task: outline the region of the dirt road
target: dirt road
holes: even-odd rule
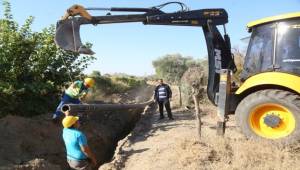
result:
[[[238,129],[235,125],[233,116],[231,118],[224,138],[216,136],[215,126],[216,116],[212,113],[216,113],[215,109],[211,106],[202,106],[203,112],[203,117],[202,136],[201,140],[197,140],[193,114],[191,112],[180,110],[174,112],[175,121],[170,121],[167,119],[158,121],[158,114],[144,116],[131,135],[119,143],[119,147],[115,156],[115,161],[104,165],[99,169],[103,170],[108,169],[143,170],[157,169],[160,170],[179,170],[184,169],[188,170],[195,169],[300,169],[299,154],[300,150],[300,146],[296,145],[288,147],[278,147],[274,144],[258,141],[247,140],[239,133]]]

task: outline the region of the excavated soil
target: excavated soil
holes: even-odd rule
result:
[[[0,170],[16,169],[21,170],[39,170],[50,169],[48,170],[69,169],[66,161],[65,147],[62,138],[62,125],[52,123],[50,119],[51,115],[47,114],[31,118],[27,118],[15,116],[8,116],[0,119]],[[99,162],[99,166],[105,162],[110,161],[114,153],[118,141],[127,136],[134,127],[144,110],[145,109],[130,109],[132,110],[89,113],[86,123],[81,126],[81,130],[85,133],[88,139],[88,142]],[[135,103],[135,94],[128,94],[126,98],[121,100],[128,103]],[[151,95],[154,87],[148,86],[149,87],[144,87],[143,92],[148,94],[148,100]]]
[[[131,134],[120,142],[116,153],[112,162],[104,165],[99,168],[101,170],[121,169],[130,170],[150,170],[154,169],[159,170],[198,170],[206,169],[210,170],[219,169],[231,170],[248,169],[250,170],[255,169],[259,170],[266,169],[271,170],[296,169],[300,169],[300,145],[296,144],[292,146],[282,146],[269,142],[248,140],[239,133],[238,127],[235,126],[234,117],[230,117],[227,130],[224,137],[217,136],[215,131],[216,123],[216,110],[213,106],[207,105],[202,105],[202,118],[203,122],[202,129],[202,136],[200,140],[196,137],[196,129],[194,116],[192,112],[183,110],[176,110],[174,113],[175,121],[166,120],[158,121],[158,114],[154,114],[144,115]]]
[[[27,164],[26,162],[36,159],[43,159],[52,164],[56,165],[60,165],[62,169],[67,169],[64,146],[62,138],[62,129],[61,125],[56,125],[48,120],[44,120],[39,118],[35,119],[24,118],[15,116],[8,116],[0,120],[0,169],[10,169],[6,166]],[[100,164],[110,160],[114,152],[117,142],[128,134],[132,129],[139,118],[140,113],[144,110],[129,110],[131,111],[100,113],[90,115],[88,122],[81,127],[82,131],[87,135],[88,141],[90,146],[93,150]]]

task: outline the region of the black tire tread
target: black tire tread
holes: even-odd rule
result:
[[[258,136],[250,129],[248,125],[245,125],[245,116],[248,116],[249,113],[245,114],[245,110],[246,106],[252,103],[255,103],[256,101],[264,98],[264,99],[268,98],[269,99],[274,99],[282,103],[289,103],[293,105],[298,109],[298,110],[300,114],[300,96],[292,92],[275,89],[267,89],[265,90],[261,90],[253,93],[247,96],[241,101],[237,107],[235,115],[236,115],[236,122],[242,132],[249,138],[256,138],[265,139],[263,138]],[[294,133],[283,139],[279,139],[285,142],[290,143],[300,139],[300,128],[298,124],[297,123],[300,123],[300,115],[295,115],[296,119],[296,129],[294,130],[298,133]]]

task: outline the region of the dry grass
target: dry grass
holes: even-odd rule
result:
[[[200,141],[192,138],[188,138],[181,141],[178,145],[183,150],[179,152],[183,153],[178,157],[182,165],[183,169],[219,169],[230,170],[234,169],[238,170],[242,169],[251,170],[262,170],[269,169],[267,170],[300,169],[300,144],[288,145],[290,146],[265,141],[253,140],[248,140],[239,133],[238,127],[235,126],[234,118],[232,116],[229,125],[234,128],[228,128],[224,138],[215,136],[215,131],[205,126],[203,129],[204,135]],[[209,105],[202,105],[203,112],[207,114],[203,118],[204,123],[214,123],[216,116],[216,112],[215,108]],[[189,168],[186,168],[187,164]]]
[[[179,143],[178,142],[177,151],[178,155],[177,159],[180,164],[178,169],[220,169],[229,170],[233,169],[240,170],[238,169],[261,170],[269,169],[271,170],[296,169],[300,169],[300,161],[299,163],[300,155],[299,153],[300,149],[300,144],[286,147],[278,147],[278,146],[268,142],[247,140],[235,140],[227,138],[220,138],[216,140],[216,138],[205,138],[200,142],[193,139],[186,139]]]

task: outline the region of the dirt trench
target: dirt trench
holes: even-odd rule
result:
[[[65,147],[62,138],[62,124],[56,125],[50,121],[50,113],[32,118],[27,118],[10,115],[1,119],[0,120],[0,170],[8,170],[12,169],[23,170],[42,170],[46,169],[51,170],[63,169],[68,169],[66,158]],[[105,162],[109,162],[114,154],[118,141],[124,138],[131,132],[144,110],[145,109],[130,109],[132,110],[120,111],[99,112],[89,114],[87,122],[81,126],[81,130],[85,133],[88,139],[88,143],[99,161],[99,166]],[[152,87],[147,87],[146,92],[152,95]],[[131,96],[131,101],[134,102],[134,96]],[[148,96],[149,99],[151,95]]]
[[[23,166],[14,166],[17,165],[21,165],[31,161],[37,159],[43,159],[54,165],[58,165],[63,169],[67,168],[63,141],[62,140],[62,127],[54,124],[48,120],[36,119],[31,119],[14,116],[8,116],[0,120],[0,169],[9,169],[13,167],[16,169]],[[128,111],[99,113],[90,115],[89,118],[88,123],[82,125],[81,129],[87,136],[89,145],[93,150],[100,164],[110,160],[113,154],[118,141],[126,136],[133,128],[135,124],[140,118],[140,114],[144,110],[137,109]]]

